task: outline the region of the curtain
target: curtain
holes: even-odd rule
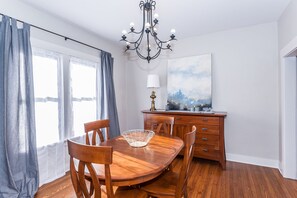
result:
[[[33,82],[32,61],[32,56],[30,40],[30,26],[24,22],[22,29],[17,29],[17,21],[4,15],[0,24],[0,197],[33,197],[37,190],[39,181],[36,142],[35,123]]]
[[[113,78],[113,59],[110,53],[102,51],[101,54],[101,73],[100,71],[101,77],[100,102],[101,111],[100,115],[100,119],[109,119],[110,121],[110,138],[115,137],[120,135],[120,131],[118,117],[117,109],[116,104],[116,100],[114,87]]]

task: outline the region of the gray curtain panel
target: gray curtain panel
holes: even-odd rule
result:
[[[120,131],[118,117],[116,102],[116,98],[115,94],[113,78],[113,59],[110,53],[102,51],[101,54],[101,90],[100,88],[101,104],[100,103],[101,112],[100,119],[109,119],[110,121],[110,134],[111,138],[115,137],[120,135]]]
[[[37,190],[39,181],[36,143],[34,103],[33,81],[32,60],[32,55],[30,41],[30,26],[24,23],[23,28],[17,29],[17,21],[4,15],[0,24],[0,197],[33,197]]]

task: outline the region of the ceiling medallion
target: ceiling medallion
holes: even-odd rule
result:
[[[158,15],[156,12],[153,16],[153,10],[155,10],[156,2],[153,0],[140,1],[139,7],[142,11],[143,15],[143,21],[142,28],[139,32],[135,30],[133,21],[130,24],[130,31],[128,32],[125,30],[122,31],[122,37],[121,41],[126,41],[126,47],[125,52],[131,50],[135,50],[137,54],[140,58],[148,61],[149,64],[152,59],[156,59],[160,54],[162,50],[170,50],[172,51],[170,42],[173,40],[176,40],[175,35],[175,29],[171,29],[171,34],[169,40],[162,41],[158,38],[157,27],[158,23],[159,23],[158,19]],[[128,40],[128,36],[132,38],[132,40]],[[137,39],[133,39],[133,38],[138,37]],[[142,41],[144,42],[142,45]]]

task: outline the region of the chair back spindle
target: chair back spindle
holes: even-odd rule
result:
[[[146,120],[146,127],[145,129],[154,131],[156,133],[164,133],[169,135],[173,135],[174,117],[167,116],[155,115],[154,115],[150,117],[150,118]]]
[[[99,146],[101,147],[96,146],[86,145],[81,144],[68,140],[68,150],[70,157],[70,170],[71,178],[75,192],[78,197],[84,197],[88,198],[92,196],[93,192],[92,193],[90,188],[89,190],[86,183],[86,178],[91,181],[94,188],[94,198],[101,198],[101,193],[100,182],[98,178],[97,174],[94,168],[93,164],[101,164],[105,166],[105,183],[108,197],[114,197],[111,180],[110,168],[110,164],[112,164],[112,155],[113,151],[112,147],[108,146]],[[76,168],[74,160],[78,160],[78,168]]]
[[[97,141],[97,137],[98,137],[100,142],[103,142],[110,139],[109,131],[110,121],[107,119],[103,120],[98,120],[91,122],[85,123],[84,125],[86,136],[86,144],[90,145],[94,145],[98,144]],[[90,133],[92,132],[91,140],[93,140],[90,142],[89,132]]]
[[[185,133],[184,140],[185,144],[184,157],[182,167],[180,171],[179,178],[179,180],[177,184],[176,195],[176,197],[182,197],[183,193],[185,192],[185,188],[187,188],[187,184],[189,173],[190,165],[193,158],[194,151],[193,147],[194,147],[196,132],[196,127],[194,126],[192,126],[192,131],[186,134]]]

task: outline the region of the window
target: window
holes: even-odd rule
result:
[[[80,59],[71,58],[70,63],[70,68],[72,91],[72,95],[73,117],[73,128],[75,137],[84,133],[83,123],[90,121],[95,120],[96,116],[96,86],[96,63],[87,61],[79,60]]]
[[[41,51],[34,53],[33,58],[34,91],[35,95],[35,113],[36,127],[37,135],[36,135],[38,147],[60,141],[59,140],[59,119],[58,82],[58,71],[60,68],[60,57],[56,54],[52,53],[48,53]]]
[[[39,49],[33,49],[33,69],[34,81],[35,103],[35,110],[37,147],[45,146],[51,144],[62,141],[70,137],[84,135],[83,123],[97,119],[97,81],[96,69],[98,66],[98,62],[90,61],[76,58],[61,54]]]

